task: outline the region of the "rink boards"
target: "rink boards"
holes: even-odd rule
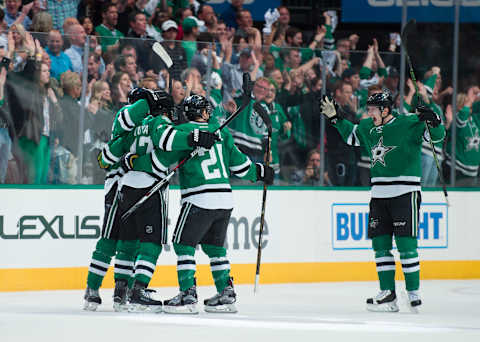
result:
[[[260,283],[318,282],[323,281],[368,281],[377,279],[370,242],[366,237],[369,191],[363,190],[275,188],[268,191]],[[0,291],[63,289],[84,289],[91,254],[100,235],[103,218],[103,189],[92,187],[72,189],[1,188],[0,196]],[[480,209],[480,191],[449,191],[450,207],[446,205],[441,191],[424,191],[419,223],[419,252],[421,260],[421,278],[426,279],[463,279],[480,278]],[[227,235],[227,249],[236,283],[253,283],[257,253],[262,193],[261,188],[235,188],[234,192],[235,204]],[[159,258],[152,286],[176,286],[176,257],[168,244]],[[202,251],[197,251],[197,276],[199,285],[212,284],[208,260]],[[179,191],[174,189],[170,191],[169,218],[169,236],[172,235],[179,209]],[[113,273],[110,268],[104,283],[105,287],[113,287]],[[401,280],[400,266],[397,261],[397,278]]]

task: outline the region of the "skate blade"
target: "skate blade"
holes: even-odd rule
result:
[[[237,313],[238,311],[235,305],[233,304],[222,304],[224,305],[210,306],[205,305],[204,308],[205,311],[211,313]]]
[[[130,304],[128,308],[128,312],[133,313],[161,313],[163,310],[161,305],[150,305],[134,304]]]
[[[419,314],[419,305],[415,306],[412,306],[407,293],[406,292],[402,292],[401,295],[402,299],[405,303],[405,304],[408,308],[411,313],[415,314]]]
[[[395,302],[394,303],[374,304],[367,304],[367,307],[366,307],[368,311],[377,312],[397,312],[400,310]]]
[[[199,312],[196,304],[189,304],[191,305],[175,306],[164,306],[163,310],[165,313],[172,314],[198,314]]]
[[[408,306],[408,307],[411,313],[415,314],[419,314],[418,306],[414,306],[416,307],[410,305],[409,303]]]
[[[115,312],[128,312],[129,310],[129,304],[127,304],[113,303],[113,308]]]
[[[92,311],[92,312],[97,310],[97,307],[100,305],[97,303],[85,301],[84,303],[83,310],[88,311]]]

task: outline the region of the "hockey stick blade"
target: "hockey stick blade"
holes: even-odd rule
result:
[[[168,68],[170,68],[173,64],[173,62],[171,58],[168,53],[167,53],[163,47],[159,42],[155,42],[152,46],[152,50],[160,57],[167,67]]]
[[[256,113],[261,117],[267,128],[269,136],[270,135],[272,134],[272,122],[270,117],[263,105],[259,102],[258,101],[254,103],[253,107]]]
[[[414,19],[410,19],[403,29],[401,35],[401,43],[404,44],[405,49],[406,48],[408,39],[409,36],[416,31],[416,20]]]
[[[242,86],[243,94],[244,97],[248,96],[250,99],[253,86],[252,88],[252,83],[249,72],[248,74],[246,71],[243,75],[243,82]]]

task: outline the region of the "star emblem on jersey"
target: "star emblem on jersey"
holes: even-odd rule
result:
[[[469,151],[474,149],[478,152],[479,151],[480,139],[478,129],[473,136],[467,138],[468,144],[467,142],[466,150]]]
[[[378,141],[377,145],[373,146],[371,150],[372,155],[371,160],[371,166],[374,167],[377,162],[381,163],[384,167],[386,166],[385,159],[386,154],[396,148],[398,146],[387,146],[383,145],[383,137],[380,137],[379,141]]]

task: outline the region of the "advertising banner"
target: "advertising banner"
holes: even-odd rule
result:
[[[310,189],[284,190],[270,189],[267,197],[266,220],[263,238],[262,269],[264,281],[275,282],[372,280],[376,278],[371,241],[367,236],[369,191],[338,191],[329,189],[317,190]],[[0,290],[39,289],[60,288],[83,288],[92,253],[101,234],[104,193],[102,189],[0,189],[0,279],[4,280]],[[450,191],[451,207],[445,205],[441,191],[424,191],[418,226],[419,251],[424,275],[429,279],[464,277],[480,277],[480,230],[476,229],[480,216],[476,203],[480,203],[480,191]],[[262,188],[233,190],[235,202],[227,233],[226,245],[229,258],[237,280],[244,283],[253,281],[259,237]],[[174,286],[176,282],[176,257],[170,242],[180,209],[179,190],[170,190],[169,213],[169,245],[165,245],[157,264],[162,270],[152,284]],[[199,278],[200,283],[211,281],[208,257],[198,248],[196,255],[197,265],[206,269]],[[19,280],[33,278],[32,282]],[[394,254],[398,260],[398,254],[394,247]]]
[[[342,22],[401,22],[403,2],[403,0],[344,0],[342,3]],[[408,19],[414,18],[419,22],[454,22],[454,9],[455,0],[406,0],[408,8]],[[480,0],[461,0],[460,17],[460,22],[480,22]]]

